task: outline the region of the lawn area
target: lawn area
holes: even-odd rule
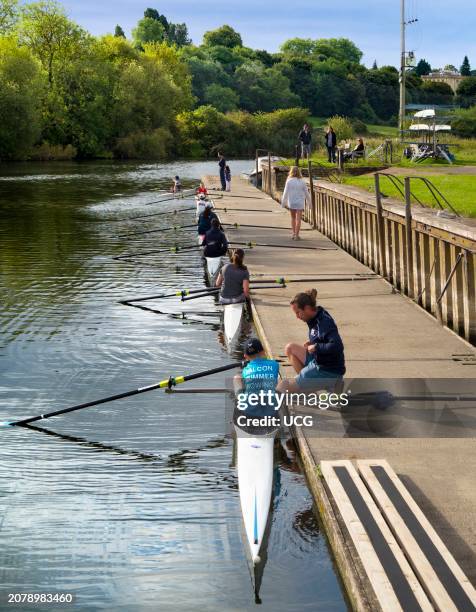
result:
[[[373,136],[382,136],[388,138],[396,138],[398,135],[398,128],[395,126],[387,126],[381,125],[367,124],[368,132]],[[311,117],[310,122],[313,128],[316,129],[320,128],[324,131],[327,126],[328,119],[323,117]]]
[[[446,175],[447,176],[435,175],[430,175],[425,178],[428,178],[462,216],[476,217],[476,176]],[[424,203],[437,207],[428,189],[422,181],[412,181],[411,184],[412,193]],[[366,175],[355,177],[345,177],[344,183],[361,187],[373,193],[374,191],[374,177]],[[403,197],[388,179],[382,178],[380,183],[382,192],[387,196],[394,197],[403,201]]]

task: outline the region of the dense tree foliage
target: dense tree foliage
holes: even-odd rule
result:
[[[399,73],[393,66],[367,68],[361,64],[362,53],[353,42],[345,38],[315,39],[294,38],[284,42],[278,54],[243,46],[241,35],[228,25],[206,32],[200,45],[191,45],[186,24],[174,24],[154,8],[147,8],[133,31],[132,40],[128,40],[120,26],[116,25],[113,35],[94,37],[69,19],[60,3],[55,0],[21,3],[17,0],[0,0],[0,158],[8,159],[24,157],[35,151],[45,158],[52,157],[47,151],[75,153],[78,157],[154,157],[158,156],[212,154],[220,147],[237,154],[251,153],[257,146],[288,147],[295,142],[297,131],[309,114],[321,117],[346,116],[362,131],[362,123],[395,122],[398,111]],[[446,84],[421,80],[431,67],[421,59],[416,68],[407,73],[407,101],[426,104],[447,104],[456,101],[452,91]],[[476,104],[476,77],[469,76],[461,83],[456,99],[464,107]],[[461,71],[471,70],[466,57]]]
[[[460,68],[460,74],[463,76],[471,76],[471,68],[468,57],[466,55],[463,60],[463,62]]]

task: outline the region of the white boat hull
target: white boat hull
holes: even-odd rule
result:
[[[261,560],[259,555],[267,524],[271,505],[273,481],[273,455],[275,432],[267,436],[260,436],[252,437],[237,429],[237,468],[241,510],[252,563],[256,565]]]
[[[228,346],[231,346],[236,339],[239,333],[241,327],[243,315],[244,303],[240,303],[236,304],[230,304],[224,305],[224,329],[226,341]]]
[[[218,257],[205,257],[206,261],[207,271],[209,278],[210,282],[214,282],[217,277],[219,272],[225,261],[225,258],[222,256]]]

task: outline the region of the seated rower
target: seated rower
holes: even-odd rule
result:
[[[211,220],[211,229],[207,231],[201,245],[205,247],[203,255],[211,258],[225,256],[228,250],[228,243],[225,234],[220,228],[219,220],[216,217]]]
[[[182,186],[181,181],[178,175],[177,174],[174,178],[172,187],[172,191],[174,194],[181,193],[182,191]]]
[[[208,196],[208,192],[206,187],[205,186],[203,181],[201,181],[199,186],[196,190],[196,195],[200,195],[202,194],[206,197]]]
[[[247,268],[244,264],[244,251],[240,248],[234,250],[231,259],[231,263],[225,264],[220,272],[216,281],[216,287],[220,287],[219,302],[224,305],[228,304],[245,302],[249,297],[249,272]]]
[[[197,227],[198,234],[203,240],[206,234],[211,228],[212,219],[216,219],[218,221],[217,215],[214,213],[210,207],[206,207],[202,213],[199,216]]]
[[[238,401],[234,416],[234,423],[241,429],[253,435],[266,433],[270,429],[277,429],[271,422],[268,427],[256,426],[246,420],[267,417],[279,419],[279,412],[276,408],[277,404],[275,392],[279,374],[279,364],[275,361],[267,358],[261,341],[256,338],[250,338],[246,343],[244,349],[244,358],[247,363],[240,374],[234,376],[234,389]],[[251,395],[258,397],[259,401],[256,405],[255,398],[248,403]]]
[[[279,391],[303,392],[321,389],[333,390],[337,383],[341,381],[346,371],[345,367],[344,346],[335,322],[329,313],[323,308],[316,304],[317,291],[313,289],[296,295],[290,303],[291,307],[297,318],[306,323],[309,329],[309,340],[302,345],[295,343],[288,344],[284,350],[297,374],[294,381],[281,381],[278,386]]]

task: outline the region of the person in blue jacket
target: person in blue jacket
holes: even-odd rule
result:
[[[267,358],[261,341],[257,338],[251,338],[245,343],[244,357],[247,362],[240,375],[236,375],[234,379],[235,394],[238,400],[238,408],[235,412],[235,420],[242,415],[251,418],[274,417],[277,421],[279,417],[275,393],[279,375],[279,363]],[[271,422],[266,426],[244,426],[238,421],[237,426],[249,433],[259,431],[264,434],[269,428],[273,429],[280,425],[276,422],[273,426]],[[263,398],[258,402],[248,400],[252,395]]]
[[[344,346],[334,319],[327,311],[316,303],[317,292],[314,288],[305,292],[299,293],[294,297],[290,304],[297,318],[306,323],[309,330],[309,340],[302,345],[295,343],[288,344],[285,348],[286,354],[297,375],[293,381],[284,381],[278,385],[278,391],[304,391],[316,389],[325,389],[332,390],[343,377],[346,370],[345,365]]]

